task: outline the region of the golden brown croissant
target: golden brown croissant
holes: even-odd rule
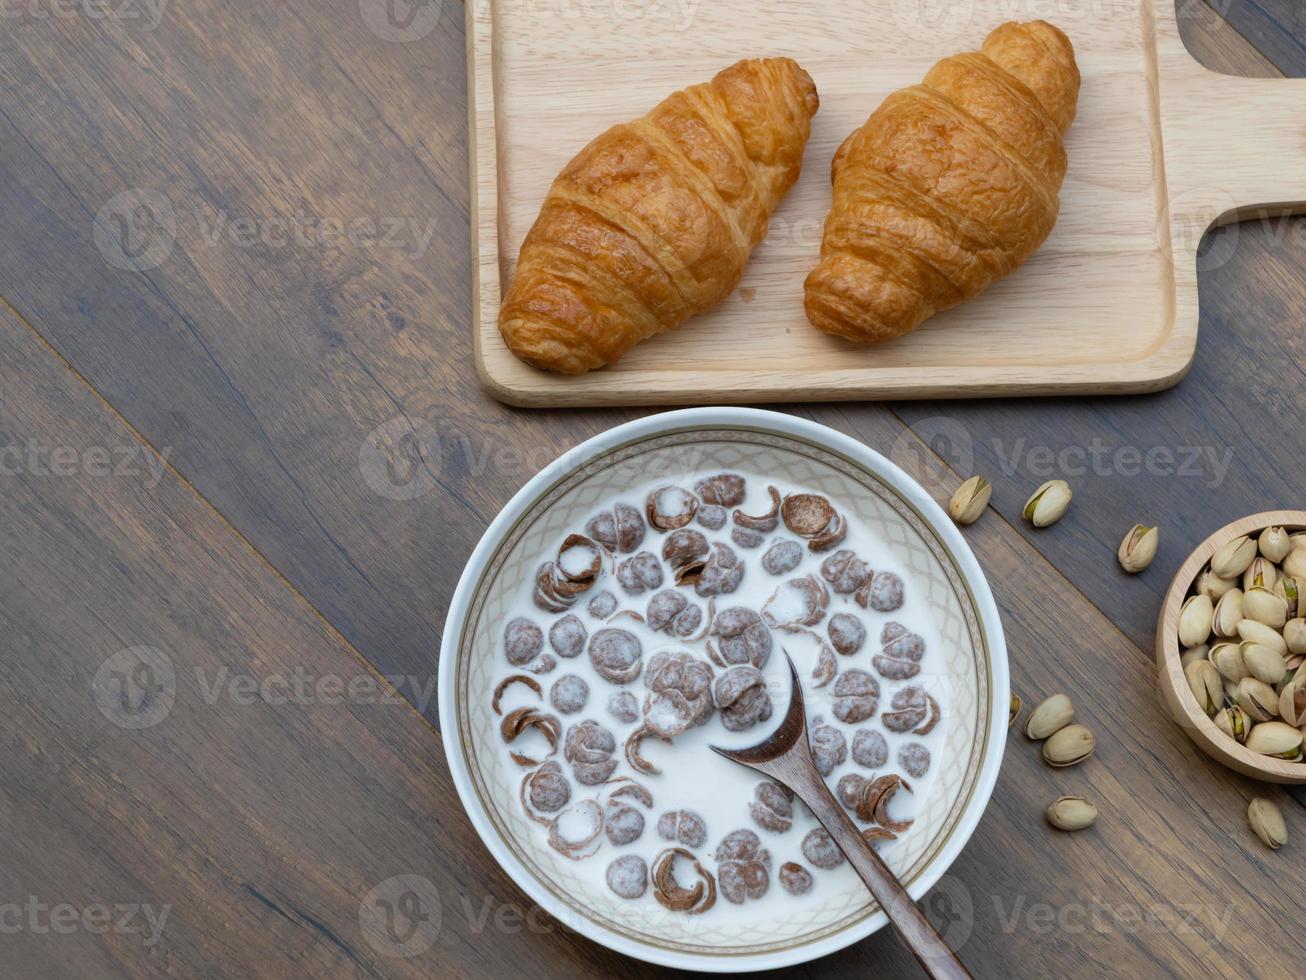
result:
[[[771,212],[798,178],[811,120],[820,103],[809,74],[789,58],[744,60],[720,72],[711,82],[674,93],[638,121],[613,127],[585,147],[557,177],[522,247],[513,280],[500,309],[499,326],[508,346],[518,358],[535,366],[567,374],[580,374],[614,361],[643,339],[673,328],[724,299],[739,282],[751,252],[765,236]]]
[[[935,65],[921,84],[893,93],[842,146],[833,162],[834,199],[826,223],[819,265],[805,281],[805,307],[809,320],[820,330],[861,342],[881,342],[910,332],[935,313],[972,298],[1025,262],[1050,234],[1057,218],[1066,158],[1062,137],[1074,119],[1081,80],[1071,44],[1062,31],[1042,21],[1001,24],[984,42],[982,51],[956,55]]]

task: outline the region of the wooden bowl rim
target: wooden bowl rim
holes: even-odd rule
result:
[[[1175,696],[1169,700],[1169,704],[1181,706],[1188,723],[1183,725],[1191,738],[1208,750],[1208,754],[1230,768],[1282,784],[1306,784],[1306,762],[1294,763],[1261,755],[1252,751],[1220,731],[1200,707],[1193,696],[1183,672],[1178,637],[1178,621],[1181,608],[1196,578],[1219,547],[1240,536],[1253,534],[1272,526],[1282,526],[1291,530],[1306,530],[1306,510],[1276,510],[1255,514],[1229,523],[1206,538],[1189,556],[1173,578],[1162,605],[1157,634],[1158,683],[1167,685]]]

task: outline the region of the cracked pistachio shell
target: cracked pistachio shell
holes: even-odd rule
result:
[[[1254,726],[1248,736],[1245,744],[1247,748],[1259,754],[1295,762],[1302,757],[1301,747],[1303,740],[1303,734],[1299,729],[1280,721],[1268,721]]]
[[[1271,687],[1263,682],[1249,676],[1238,682],[1235,698],[1238,705],[1254,723],[1269,722],[1278,715],[1279,697]]]
[[[1043,747],[1043,757],[1048,764],[1055,767],[1068,767],[1079,763],[1090,757],[1095,749],[1095,737],[1090,729],[1080,724],[1073,724],[1061,729],[1048,738]]]
[[[1306,578],[1306,548],[1301,539],[1294,538],[1294,548],[1282,562],[1282,572],[1297,578]]]
[[[1182,647],[1190,647],[1206,642],[1211,634],[1213,623],[1214,607],[1209,597],[1201,594],[1187,598],[1181,609],[1178,627],[1179,642]]]
[[[1181,667],[1185,669],[1193,662],[1197,660],[1206,660],[1209,656],[1210,648],[1205,644],[1201,644],[1196,646],[1185,649],[1181,655]]]
[[[992,495],[992,486],[989,480],[981,476],[973,476],[964,482],[953,495],[949,503],[949,514],[957,524],[965,526],[974,523],[984,512],[988,506]]]
[[[1263,587],[1255,587],[1244,593],[1241,605],[1244,617],[1259,622],[1276,630],[1283,630],[1288,618],[1288,605],[1286,599]]]
[[[1299,674],[1282,689],[1279,698],[1279,714],[1285,723],[1299,727],[1306,725],[1306,674]]]
[[[1042,740],[1048,738],[1071,723],[1074,716],[1074,706],[1066,694],[1056,694],[1043,701],[1034,709],[1026,723],[1025,735],[1032,740]]]
[[[1234,578],[1242,575],[1257,555],[1257,544],[1248,537],[1244,536],[1228,542],[1215,552],[1210,563],[1211,570],[1217,575],[1224,578]]]
[[[1209,716],[1213,716],[1223,703],[1224,692],[1220,676],[1213,665],[1208,661],[1196,661],[1185,668],[1185,675],[1190,690],[1200,709]]]
[[[1010,728],[1014,723],[1022,710],[1023,702],[1019,696],[1013,693],[1010,699],[1008,726]]]
[[[1159,541],[1159,528],[1136,523],[1126,534],[1118,550],[1118,560],[1125,571],[1132,574],[1137,574],[1148,568],[1155,558]]]
[[[1237,624],[1244,618],[1243,609],[1243,602],[1244,594],[1242,589],[1236,587],[1231,589],[1222,596],[1215,605],[1214,610],[1212,628],[1215,635],[1219,637],[1229,638],[1237,635]]]
[[[1268,527],[1261,532],[1258,539],[1258,546],[1261,555],[1269,561],[1276,564],[1282,561],[1293,550],[1290,536],[1283,527]]]
[[[1258,797],[1250,801],[1247,815],[1249,824],[1256,835],[1267,847],[1277,850],[1287,842],[1287,832],[1284,818],[1277,804],[1266,798]]]
[[[1248,674],[1268,685],[1274,686],[1282,682],[1286,674],[1286,664],[1284,656],[1277,651],[1262,644],[1251,642],[1245,642],[1240,645],[1243,661]]]
[[[1261,644],[1270,647],[1285,657],[1288,651],[1286,641],[1280,632],[1258,621],[1245,618],[1239,622],[1237,629],[1239,636],[1242,640]]]
[[[1240,743],[1245,741],[1252,725],[1250,720],[1242,709],[1235,705],[1224,709],[1217,713],[1214,719],[1217,728],[1225,734]]]
[[[1257,557],[1243,574],[1242,583],[1245,591],[1259,586],[1271,590],[1280,576],[1276,566],[1263,557]]]
[[[1062,518],[1070,506],[1072,495],[1071,487],[1063,480],[1051,480],[1039,487],[1026,502],[1023,512],[1024,517],[1036,527],[1040,528],[1049,526]]]
[[[1216,575],[1208,568],[1199,574],[1195,583],[1195,590],[1196,594],[1206,595],[1214,602],[1218,601],[1224,594],[1238,585],[1238,580],[1231,578],[1222,578]]]
[[[1283,598],[1287,605],[1289,619],[1297,618],[1303,610],[1299,602],[1303,585],[1292,576],[1281,576],[1275,583],[1273,590],[1275,594]]]
[[[1282,633],[1289,653],[1296,655],[1306,654],[1306,619],[1298,618],[1287,622]]]
[[[1208,659],[1223,679],[1236,683],[1249,675],[1240,644],[1227,642],[1217,644],[1209,649]]]
[[[1049,824],[1057,829],[1070,832],[1086,829],[1094,824],[1098,816],[1098,810],[1094,804],[1082,797],[1062,796],[1052,803],[1046,811],[1046,818]]]

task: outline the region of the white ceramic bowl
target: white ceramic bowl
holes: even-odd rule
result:
[[[845,947],[884,926],[887,918],[858,882],[822,893],[821,902],[800,915],[714,925],[712,916],[630,914],[630,905],[591,885],[572,864],[546,846],[537,826],[523,816],[517,792],[524,772],[507,761],[489,703],[493,686],[503,671],[498,645],[503,616],[544,553],[612,496],[645,483],[653,476],[736,469],[769,474],[838,499],[894,552],[894,559],[910,573],[909,588],[921,589],[942,648],[938,680],[948,686],[942,750],[916,823],[883,854],[917,900],[932,887],[960,853],[986,808],[1002,762],[1010,694],[1008,664],[999,615],[982,571],[954,523],[918,484],[879,453],[825,426],[783,414],[736,408],[704,408],[664,413],[626,424],[588,440],[537,474],[518,492],[490,526],[467,564],[448,613],[440,662],[440,717],[448,762],[463,805],[494,858],[534,901],[565,925],[621,953],[666,966],[716,972],[770,969],[801,963]]]

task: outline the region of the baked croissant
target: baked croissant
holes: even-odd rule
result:
[[[805,282],[805,310],[810,321],[820,330],[860,342],[881,342],[906,334],[934,314],[973,298],[1024,263],[1048,237],[1059,213],[1059,191],[1068,164],[1062,138],[1075,118],[1080,78],[1071,43],[1059,29],[1043,21],[1002,24],[987,37],[980,52],[963,53],[935,64],[922,83],[893,93],[840,148],[833,161],[834,197],[825,227],[820,262]]]
[[[612,362],[648,337],[674,328],[726,298],[741,279],[749,255],[766,235],[770,214],[797,179],[819,96],[809,75],[791,58],[744,60],[720,72],[711,82],[676,92],[639,120],[613,127],[585,147],[557,177],[521,249],[516,272],[500,309],[499,326],[507,345],[518,358],[539,368],[578,375]]]

